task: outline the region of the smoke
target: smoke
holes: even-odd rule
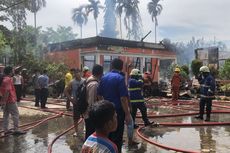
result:
[[[106,8],[105,6],[104,22],[103,29],[100,34],[101,36],[105,37],[116,38],[118,34],[118,32],[116,30],[116,17],[115,12],[116,0],[105,0],[105,4]]]
[[[182,65],[190,65],[193,59],[194,60],[195,58],[195,49],[200,48],[205,48],[213,46],[215,46],[219,48],[219,50],[224,50],[226,49],[226,45],[222,42],[219,42],[205,41],[204,38],[199,39],[195,39],[195,37],[191,37],[193,38],[187,43],[181,42],[177,42],[173,43],[169,40],[171,39],[164,39],[162,42],[166,47],[167,48],[172,51],[175,51],[177,56],[177,64]]]

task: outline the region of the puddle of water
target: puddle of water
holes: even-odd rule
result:
[[[191,150],[205,152],[210,152],[225,153],[229,152],[230,148],[230,143],[229,139],[230,133],[230,128],[229,126],[217,127],[219,126],[215,126],[211,127],[205,127],[185,128],[173,127],[157,128],[147,129],[143,131],[145,135],[149,137],[151,139],[159,143],[169,146],[187,150]]]
[[[228,153],[230,149],[230,143],[229,139],[230,133],[230,126],[214,126],[212,127],[193,127],[185,128],[175,127],[147,128],[143,131],[146,136],[163,144],[184,149],[198,150],[204,152],[209,152]],[[0,139],[0,153],[47,153],[48,146],[55,137],[62,132],[71,126],[72,126],[73,122],[71,117],[62,117],[53,119],[33,129],[28,131],[26,135],[18,136],[10,136],[6,138]],[[72,136],[73,130],[69,132],[60,138],[56,141],[52,148],[53,153],[79,153],[84,140],[84,135],[83,124],[79,125],[80,136],[76,138]],[[127,144],[126,130],[124,133],[124,139],[123,152],[134,153],[168,153],[172,152],[160,148],[150,144],[144,141],[137,136],[135,136],[137,140],[141,143],[135,147],[128,147]],[[21,109],[20,114],[21,114],[20,118],[21,124],[27,123],[51,116],[51,114],[32,110],[30,110],[28,114],[28,109]],[[182,117],[155,118],[150,120],[155,120],[158,122],[173,122],[186,123],[201,122],[201,121],[194,119],[193,116],[184,116]],[[168,106],[161,107],[155,106],[149,109],[149,113],[170,114],[180,113],[184,113],[189,112],[184,110],[177,110],[173,109]],[[212,114],[211,120],[214,121],[226,122],[230,122],[230,114]],[[136,122],[143,122],[140,118]]]

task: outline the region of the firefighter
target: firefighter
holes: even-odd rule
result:
[[[179,92],[181,81],[182,79],[180,74],[180,70],[179,68],[175,68],[173,76],[171,82],[172,99],[173,101],[177,101],[179,97]]]
[[[215,81],[214,77],[210,74],[210,71],[208,67],[206,66],[202,66],[200,69],[201,77],[198,79],[200,84],[200,106],[199,115],[194,118],[203,120],[203,117],[205,105],[206,105],[206,117],[205,121],[210,121],[210,117],[212,104],[212,99],[216,98],[215,97],[214,95],[215,89]]]
[[[89,67],[85,66],[83,68],[83,73],[82,77],[85,79],[89,78],[92,74],[91,73]]]
[[[144,125],[147,126],[148,126],[154,123],[155,122],[150,122],[147,116],[147,110],[144,99],[142,94],[142,90],[143,82],[142,77],[140,71],[141,70],[136,69],[132,69],[128,83],[129,89],[128,87],[129,93],[131,106],[132,112],[131,110],[132,117],[135,124],[136,113],[137,113],[137,109],[139,109],[142,115],[142,120],[144,121]],[[137,128],[138,126],[139,125],[134,124],[134,128]]]
[[[143,89],[144,97],[146,97],[151,96],[152,92],[152,82],[151,73],[149,72],[145,72],[143,76],[143,80],[144,84],[143,85]]]

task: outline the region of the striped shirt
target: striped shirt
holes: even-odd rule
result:
[[[93,133],[93,134],[89,136],[83,145],[82,149],[82,153],[118,153],[118,151],[117,147],[112,141],[105,137],[99,135],[95,133]]]

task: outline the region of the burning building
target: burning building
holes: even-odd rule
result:
[[[153,80],[159,81],[160,75],[160,67],[161,61],[168,60],[176,63],[176,53],[169,50],[162,44],[126,40],[110,38],[102,37],[96,36],[98,37],[94,37],[83,39],[79,39],[60,43],[50,44],[48,53],[46,55],[46,59],[55,62],[62,62],[71,67],[82,68],[83,66],[87,66],[92,69],[94,64],[99,64],[103,66],[106,73],[110,70],[110,62],[115,58],[121,58],[124,62],[124,67],[123,71],[128,75],[132,68],[138,68],[143,72],[147,71],[151,73]]]
[[[216,68],[216,69],[220,69],[218,68],[220,67],[224,64],[225,60],[230,58],[230,52],[224,51],[219,51],[218,47],[209,47],[207,48],[199,48],[195,50],[195,55],[197,60],[198,59],[202,61],[204,65],[212,66]]]

